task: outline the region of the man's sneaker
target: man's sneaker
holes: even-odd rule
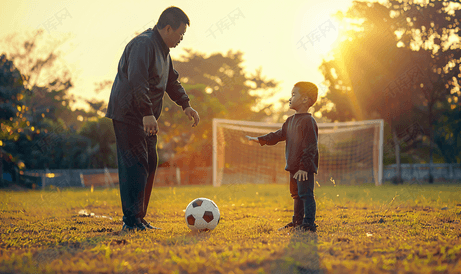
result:
[[[146,228],[152,230],[159,230],[162,228],[154,227],[144,219],[142,219],[141,223],[142,221],[142,223],[145,227]]]
[[[318,226],[315,224],[303,224],[298,228],[303,231],[307,231],[316,232],[316,230]]]
[[[145,231],[146,229],[146,228],[142,223],[138,223],[131,226],[125,223],[124,222],[122,229],[122,231]]]
[[[122,231],[130,232],[135,230],[135,227],[134,226],[130,226],[125,223],[123,223]]]
[[[291,228],[295,228],[299,225],[294,224],[296,223],[291,222],[289,223],[288,224],[284,226],[279,228],[278,231]]]

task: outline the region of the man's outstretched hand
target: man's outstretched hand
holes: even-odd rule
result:
[[[197,111],[196,111],[192,108],[191,107],[187,107],[184,111],[187,116],[188,116],[189,120],[195,119],[194,120],[194,122],[192,126],[193,127],[197,126],[200,120],[200,118]]]

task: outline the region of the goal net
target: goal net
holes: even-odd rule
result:
[[[282,123],[273,123],[255,122],[220,119],[213,119],[213,185],[216,186],[245,183],[288,183],[288,173],[285,169],[285,142],[280,142],[273,146],[261,146],[257,143],[249,141],[245,136],[257,137],[272,132],[276,131],[282,127]],[[370,183],[381,186],[383,175],[383,130],[384,124],[383,120],[370,120],[366,121],[330,123],[318,123],[319,133],[319,168],[315,179],[319,184],[354,185]]]

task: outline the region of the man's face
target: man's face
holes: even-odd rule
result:
[[[169,48],[173,48],[177,46],[180,42],[182,40],[188,26],[184,23],[180,23],[182,24],[175,30],[169,25],[166,26],[166,36],[165,43]]]
[[[294,87],[292,90],[291,98],[289,100],[289,108],[291,109],[298,110],[306,101],[306,97],[301,95],[299,91],[299,87]]]

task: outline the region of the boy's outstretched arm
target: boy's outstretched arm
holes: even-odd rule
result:
[[[249,141],[253,141],[259,143],[259,139],[256,137],[246,136],[246,137]]]
[[[258,142],[261,146],[266,145],[274,145],[281,141],[285,141],[286,139],[286,123],[284,123],[281,129],[277,130],[276,132],[272,132],[258,137],[254,137],[246,136],[248,140],[256,142]]]

